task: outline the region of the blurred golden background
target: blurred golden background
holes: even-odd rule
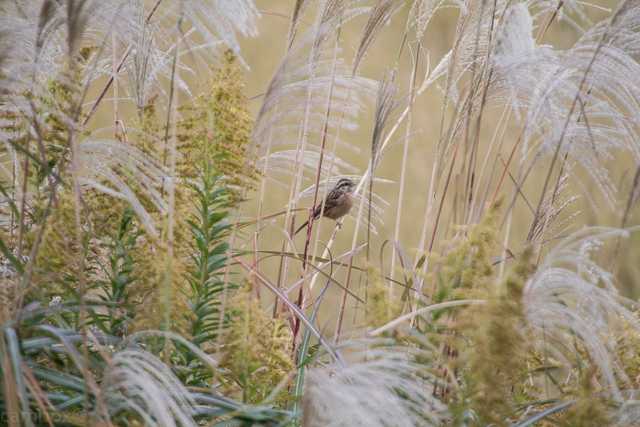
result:
[[[406,168],[406,184],[398,239],[403,249],[412,259],[415,255],[423,222],[436,144],[440,133],[444,89],[439,82],[415,99]],[[259,36],[241,38],[241,53],[248,66],[245,70],[246,93],[252,115],[256,116],[262,104],[264,94],[286,51],[294,0],[257,0],[256,4],[261,14],[258,24]],[[405,3],[375,39],[360,68],[358,74],[378,82],[391,67],[395,69],[400,98],[407,97],[412,69],[413,52],[406,48],[399,54],[411,1]],[[399,191],[400,168],[406,129],[404,123],[395,134],[376,171],[376,176],[393,182],[377,184],[375,191],[390,204],[383,214],[381,224],[376,224],[378,235],[371,249],[377,261],[383,241],[393,239]],[[436,13],[422,40],[422,59],[417,75],[424,76],[428,65],[432,70],[449,50],[454,42],[458,12],[456,8],[443,8]],[[620,214],[626,202],[624,190],[615,210],[593,208],[604,203],[597,192],[591,191],[590,184],[574,187],[569,190],[579,195],[567,217],[567,230],[574,230],[583,225],[620,225]],[[530,204],[536,204],[546,169],[534,170],[521,192],[533,199],[528,203],[521,198],[517,198],[510,240],[516,245],[525,239],[533,214]],[[342,149],[339,155],[357,168],[360,174],[366,170],[371,140],[375,100],[373,98],[359,116],[359,129],[346,133],[346,140],[367,155],[361,155]],[[628,296],[638,297],[640,291],[634,288],[631,279],[640,275],[640,251],[636,249],[640,241],[634,234],[620,253],[618,263],[621,287]],[[580,36],[580,31],[560,16],[549,29],[540,43],[563,49],[570,47]],[[368,16],[360,15],[342,27],[340,35],[342,56],[347,64],[351,64]],[[624,157],[611,160],[612,179],[622,189],[630,187],[634,172],[633,163]],[[202,93],[209,81],[201,77],[209,71],[199,66],[197,60],[187,56],[182,60],[195,71],[182,75],[194,94]],[[484,115],[480,146],[486,148],[495,131],[491,123],[498,123],[503,112],[503,104],[489,104]],[[289,188],[269,184],[264,214],[282,211],[287,207]],[[279,250],[282,243],[283,227],[281,218],[274,221],[268,233],[261,233],[261,249]],[[450,216],[455,200],[447,200],[443,212],[443,226],[439,232],[439,241],[446,241],[456,230],[457,219]],[[589,19],[596,23],[608,16],[619,2],[604,0],[585,8]],[[354,221],[348,218],[338,236],[332,253],[343,253],[350,248]],[[242,209],[243,217],[254,218],[257,212],[253,193]],[[334,223],[327,219],[320,221],[322,241],[327,242]],[[515,141],[520,130],[512,121],[505,131],[505,141]],[[508,181],[502,189],[508,200],[514,190],[513,181]],[[312,24],[313,12],[302,17],[301,27],[307,28]],[[268,272],[276,272],[277,261],[262,264]],[[97,121],[107,123],[111,118],[103,111]],[[252,240],[246,235],[243,249],[251,249]],[[297,218],[298,225],[305,220],[307,213],[302,211]],[[308,208],[312,202],[306,199],[297,207]],[[460,171],[455,170],[452,185],[463,185],[455,181]],[[391,252],[388,246],[383,257],[388,262]],[[508,158],[510,148],[503,148],[502,157]],[[183,93],[180,103],[191,102]],[[397,118],[397,112],[391,119],[392,124]],[[502,164],[489,164],[499,169]],[[513,166],[509,173],[516,175]],[[480,156],[486,154],[481,147]],[[302,238],[298,236],[299,247]]]
[[[441,107],[443,102],[442,91],[439,86],[434,86],[416,99],[406,174],[406,188],[399,239],[404,249],[409,253],[416,248],[426,204],[426,191],[428,187],[435,146],[440,131]],[[251,112],[257,114],[264,93],[286,50],[290,18],[295,2],[287,0],[259,0],[257,4],[262,16],[259,22],[260,37],[242,39],[242,52],[249,66],[246,75],[246,92],[250,99]],[[409,7],[404,5],[376,39],[361,68],[360,74],[375,80],[381,79],[388,68],[396,62],[398,73],[396,81],[400,88],[400,96],[406,96],[411,76],[411,54],[406,48],[398,58]],[[395,134],[392,147],[386,153],[375,175],[395,182],[377,185],[377,191],[392,206],[385,211],[383,224],[379,228],[378,248],[382,241],[393,238],[398,193],[399,167],[402,161],[404,126]],[[437,12],[422,40],[424,54],[428,55],[428,61],[422,62],[418,74],[425,72],[425,62],[435,67],[451,46],[454,40],[457,11],[450,7]],[[570,219],[572,230],[583,224],[598,224],[619,225],[620,217],[606,210],[593,209],[591,204],[584,200],[584,192],[589,190],[589,186],[575,189],[582,197],[576,201],[573,211],[581,214]],[[562,19],[550,28],[541,42],[559,49],[569,48],[580,36],[580,31]],[[360,16],[345,26],[341,34],[343,56],[348,64],[353,57],[367,16]],[[360,115],[360,128],[349,135],[348,140],[366,153],[370,146],[373,118],[373,104]],[[512,241],[521,242],[529,229],[518,224],[530,224],[533,212],[519,199],[514,220]],[[616,1],[600,1],[586,8],[589,18],[596,22],[606,17],[616,6]],[[633,163],[617,158],[613,163],[614,182],[624,183],[634,175]],[[280,211],[286,205],[288,194],[286,190],[275,187],[270,190],[268,212]],[[538,199],[536,191],[541,185],[545,170],[539,173],[529,179],[523,192],[531,195],[533,204]],[[624,251],[624,269],[640,273],[637,268],[640,258],[631,251]],[[336,253],[349,247],[353,221],[346,221],[343,239],[338,239]],[[343,150],[342,156],[363,171],[367,165],[367,156],[358,156]],[[485,123],[497,123],[502,112],[501,105],[491,105],[484,119]],[[518,128],[508,127],[505,140],[517,138]],[[482,131],[484,141],[492,137],[490,126]],[[281,236],[276,236],[273,241],[265,240],[266,245],[279,243]],[[626,292],[637,295],[625,280]],[[514,189],[511,183],[505,186],[507,195]],[[329,226],[323,226],[324,236],[328,237]],[[596,192],[588,195],[600,203]],[[250,215],[252,205],[248,204],[247,214]],[[638,246],[632,241],[627,243],[634,248]],[[634,275],[629,271],[621,277]],[[626,201],[620,201],[620,211]]]

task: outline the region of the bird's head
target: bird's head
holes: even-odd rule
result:
[[[351,179],[347,178],[340,178],[336,184],[335,188],[342,191],[349,193],[351,193],[355,187],[355,184]]]

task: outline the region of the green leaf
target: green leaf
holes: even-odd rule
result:
[[[26,426],[34,426],[31,416],[31,411],[29,403],[29,396],[22,372],[23,372],[22,365],[23,362],[17,335],[14,329],[10,328],[4,328],[4,334],[9,352],[9,354],[14,375],[13,376],[16,384],[18,395],[22,408],[21,417]]]

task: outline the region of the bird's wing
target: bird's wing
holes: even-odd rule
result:
[[[324,204],[324,211],[325,213],[332,209],[337,205],[342,192],[334,189],[329,192],[326,198]],[[314,208],[313,215],[314,220],[318,219],[322,212],[322,202]],[[305,221],[296,231],[293,235],[297,235],[302,229],[308,225],[308,221]]]
[[[324,211],[325,213],[337,204],[338,191],[332,190],[327,196],[324,203]],[[314,212],[314,219],[318,219],[322,212],[322,202],[315,207]]]

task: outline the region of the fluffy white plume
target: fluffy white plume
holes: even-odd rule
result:
[[[136,414],[143,420],[145,425],[163,427],[173,427],[180,426],[187,427],[198,426],[192,417],[195,403],[188,392],[168,366],[155,356],[142,350],[126,349],[114,354],[109,367],[105,372],[102,389],[110,416],[115,417],[118,413],[131,412]]]
[[[399,427],[408,427],[438,425],[446,414],[446,406],[432,395],[433,381],[425,366],[415,361],[420,354],[419,350],[387,345],[384,341],[354,341],[345,345],[344,352],[349,354],[350,362],[345,365],[333,364],[310,369],[307,374],[303,402],[304,413],[303,426],[308,427],[355,427],[359,426],[374,427],[382,427],[392,425]]]
[[[502,101],[505,97],[525,125],[523,130],[522,159],[532,162],[539,161],[541,153],[553,153],[558,149],[561,156],[567,155],[589,173],[610,205],[614,205],[616,188],[610,178],[606,163],[612,156],[614,150],[626,151],[640,162],[640,109],[636,100],[640,98],[640,86],[627,77],[640,74],[640,64],[637,60],[640,15],[638,6],[628,2],[628,7],[614,15],[615,19],[605,21],[595,26],[582,36],[574,46],[567,50],[556,49],[549,46],[535,45],[532,36],[532,20],[526,7],[522,3],[511,6],[505,15],[505,22],[497,40],[494,59],[495,71],[492,84],[497,91],[494,97]]]
[[[418,0],[414,1],[409,13],[409,17],[407,20],[407,27],[415,27],[416,39],[421,39],[424,35],[429,23],[435,14],[436,11],[444,4],[446,0]]]
[[[523,297],[526,317],[529,325],[538,335],[536,342],[554,357],[570,365],[575,352],[573,345],[576,339],[584,345],[595,365],[599,368],[608,390],[615,399],[622,399],[620,384],[629,382],[627,376],[621,368],[615,355],[616,341],[619,337],[620,327],[624,322],[640,334],[640,324],[630,310],[630,302],[619,295],[613,283],[613,276],[592,259],[592,253],[607,239],[624,236],[626,232],[622,230],[603,228],[590,228],[574,234],[562,241],[547,254],[535,273],[526,284]]]
[[[535,42],[533,38],[533,21],[526,5],[522,3],[517,3],[506,11],[503,25],[499,27],[499,33],[497,37],[494,55],[495,62],[499,66],[508,66],[511,61],[517,61],[533,52],[535,46]]]
[[[236,33],[246,36],[255,36],[257,32],[256,22],[259,14],[253,0],[221,0],[183,1],[170,2],[175,8],[176,15],[184,14],[185,18],[189,20],[199,33],[208,41],[221,40],[239,56],[240,49]]]
[[[310,179],[314,176],[319,160],[318,152],[323,138],[325,142],[325,153],[331,152],[334,145],[341,149],[351,145],[344,142],[347,131],[357,128],[357,117],[364,104],[374,96],[376,85],[372,80],[353,75],[340,57],[340,49],[332,42],[327,42],[345,22],[367,11],[367,8],[354,8],[352,1],[342,2],[329,1],[321,3],[315,25],[310,30],[297,35],[270,84],[257,117],[253,135],[254,149],[261,162],[262,170],[273,179],[271,172],[282,172],[279,161],[285,157],[302,166]],[[336,154],[324,158],[323,173],[327,175],[353,172],[354,168]]]
[[[164,181],[169,179],[162,167],[154,163],[153,159],[130,145],[112,140],[86,140],[78,145],[79,180],[82,185],[93,188],[104,193],[127,201],[131,206],[148,232],[154,236],[158,235],[153,218],[139,200],[136,191],[140,192],[151,201],[160,212],[165,212],[167,207],[160,191]],[[135,186],[128,185],[131,179],[135,182]]]

